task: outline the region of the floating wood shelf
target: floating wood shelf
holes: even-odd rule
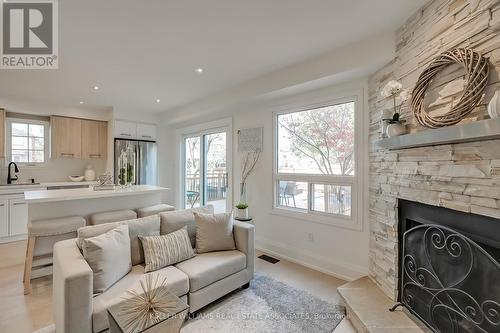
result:
[[[436,129],[432,129],[410,134],[379,140],[374,143],[375,148],[393,150],[429,146],[433,146],[457,143],[491,140],[500,138],[500,118],[478,121],[463,125],[457,125]]]

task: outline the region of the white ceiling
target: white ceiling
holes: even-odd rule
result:
[[[59,70],[0,70],[0,97],[38,101],[64,106],[77,106],[82,99],[86,106],[105,107],[112,106],[116,111],[133,112],[157,112],[170,110],[281,68],[321,54],[340,46],[366,38],[378,32],[395,30],[427,0],[183,0],[59,0]],[[203,75],[195,72],[198,67],[205,69]],[[98,93],[91,90],[94,85],[100,86]],[[158,97],[162,103],[154,102]]]

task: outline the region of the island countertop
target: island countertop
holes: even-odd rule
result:
[[[64,189],[54,190],[25,191],[24,195],[26,203],[36,203],[55,202],[75,200],[94,199],[137,195],[168,190],[168,188],[158,186],[146,185],[135,185],[128,188],[119,188],[117,187],[113,190],[109,190],[95,191],[91,188]]]

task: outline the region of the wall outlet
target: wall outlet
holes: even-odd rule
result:
[[[312,233],[308,233],[308,240],[309,242],[313,242],[314,240],[314,234]]]

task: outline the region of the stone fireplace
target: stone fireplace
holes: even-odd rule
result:
[[[486,106],[496,90],[500,89],[500,2],[496,0],[469,1],[465,0],[436,0],[430,2],[411,18],[396,32],[396,57],[392,62],[373,75],[369,80],[369,107],[370,111],[369,154],[369,217],[370,239],[370,278],[394,301],[398,300],[399,272],[399,211],[400,199],[469,214],[473,214],[500,219],[500,140],[454,143],[407,149],[378,149],[375,144],[380,138],[380,119],[383,111],[392,108],[392,100],[381,97],[380,92],[387,82],[394,79],[402,82],[404,88],[412,90],[419,75],[434,58],[443,52],[458,47],[472,48],[490,59],[490,78],[483,101],[460,125],[487,119]],[[433,82],[427,102],[431,111],[446,110],[461,96],[463,71],[450,71]],[[402,118],[406,120],[411,133],[427,130],[417,124],[408,105],[403,105]]]
[[[408,311],[437,332],[493,332],[500,331],[500,285],[493,282],[500,280],[500,220],[488,217],[399,199],[399,259],[400,283],[398,289],[398,298]]]

